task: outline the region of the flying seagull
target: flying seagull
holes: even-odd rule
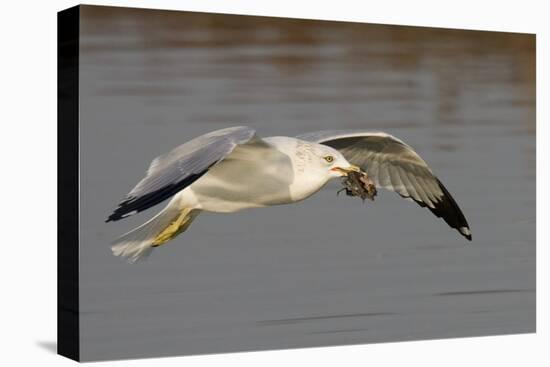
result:
[[[453,198],[422,158],[408,145],[391,135],[381,132],[357,131],[320,131],[293,137],[281,136],[262,138],[250,127],[238,126],[210,132],[185,143],[152,161],[146,175],[129,193],[108,218],[106,222],[119,220],[152,207],[170,198],[164,209],[147,222],[122,236],[111,247],[114,255],[124,257],[130,262],[147,257],[154,248],[164,244],[186,230],[201,211],[229,213],[245,209],[295,203],[305,199],[317,192],[331,179],[346,176],[352,172],[364,172],[377,187],[392,191],[427,208],[466,238],[471,241],[471,230],[461,210]]]

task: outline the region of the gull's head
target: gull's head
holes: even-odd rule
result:
[[[354,172],[359,172],[360,168],[349,163],[345,157],[337,150],[331,147],[322,145],[318,145],[314,150],[313,153],[317,162],[316,163],[317,167],[330,178],[347,176],[349,172],[356,171]]]

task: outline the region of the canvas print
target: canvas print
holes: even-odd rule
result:
[[[169,356],[535,332],[535,35],[525,34],[81,5],[58,13],[59,206],[58,281],[58,354],[82,361]]]

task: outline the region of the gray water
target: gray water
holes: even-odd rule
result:
[[[94,360],[301,347],[535,332],[535,117],[534,36],[528,35],[247,17],[92,7],[82,7],[81,35],[80,102],[81,185],[80,258],[81,355],[84,360]],[[159,249],[145,262],[131,265],[111,255],[109,243],[121,234],[146,221],[164,205],[115,223],[103,223],[113,208],[143,176],[151,159],[200,134],[232,125],[250,125],[262,136],[293,135],[319,129],[358,128],[386,131],[408,142],[430,165],[460,205],[471,226],[474,240],[470,243],[428,211],[389,192],[381,192],[374,203],[336,195],[340,183],[334,182],[301,204],[249,210],[230,215],[202,213],[186,233]]]

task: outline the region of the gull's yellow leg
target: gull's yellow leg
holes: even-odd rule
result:
[[[182,232],[186,230],[191,223],[194,216],[191,209],[184,208],[180,213],[169,225],[156,236],[152,243],[152,246],[155,247],[162,245],[169,241],[178,235]]]

